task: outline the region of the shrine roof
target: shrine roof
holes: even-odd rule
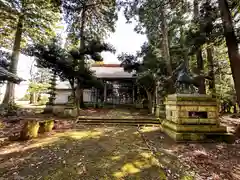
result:
[[[133,75],[133,73],[125,72],[123,68],[123,67],[120,66],[120,64],[94,64],[89,68],[93,71],[94,71],[97,78],[108,79],[130,79],[134,78]],[[56,88],[59,89],[70,89],[70,86],[68,82],[62,82],[58,81],[57,84]]]
[[[133,77],[133,73],[125,72],[123,68],[123,67],[120,66],[120,64],[95,64],[91,66],[91,70],[95,72],[95,75],[99,78],[131,78]]]

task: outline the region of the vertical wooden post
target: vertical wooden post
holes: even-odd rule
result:
[[[104,85],[104,103],[106,103],[107,99],[107,84],[105,80]]]

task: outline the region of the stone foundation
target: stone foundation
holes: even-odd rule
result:
[[[166,133],[176,141],[203,141],[220,139],[221,140],[228,140],[231,136],[231,134],[228,134],[226,127],[220,125],[219,118],[219,111],[218,104],[216,100],[210,96],[205,95],[183,94],[174,94],[168,96],[165,103],[166,107],[166,119],[162,123],[162,127],[164,132]]]
[[[77,109],[72,105],[60,104],[62,105],[58,104],[60,105],[51,105],[53,106],[48,105],[45,109],[46,109],[46,113],[48,112],[60,117],[77,117]]]

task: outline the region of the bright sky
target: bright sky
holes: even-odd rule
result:
[[[123,52],[131,53],[135,54],[135,53],[138,49],[139,51],[141,46],[147,39],[145,35],[140,35],[135,32],[134,33],[134,28],[136,24],[137,23],[128,24],[124,23],[126,22],[124,15],[120,11],[118,20],[116,24],[116,29],[115,33],[111,34],[109,38],[106,41],[113,45],[116,49],[116,53],[115,54],[104,52],[106,53],[102,53],[102,55],[104,59],[104,63],[108,64],[111,63],[119,63],[117,56]],[[19,60],[18,67],[18,76],[19,76],[27,80],[30,78],[30,68],[32,64],[33,60],[32,58],[22,55],[21,55]],[[17,85],[15,95],[16,93],[16,98],[18,98],[23,97],[27,90],[28,86],[27,82],[22,82],[21,85]],[[0,89],[0,93],[4,93],[4,87]]]
[[[107,41],[108,42],[112,44],[116,49],[116,54],[108,53],[106,52],[102,53],[102,54],[104,58],[104,63],[119,63],[119,61],[117,59],[117,55],[122,53],[123,52],[131,53],[135,54],[140,48],[147,39],[145,35],[141,35],[134,32],[134,28],[136,24],[136,22],[134,22],[131,24],[125,24],[126,20],[122,12],[119,13],[119,18],[116,24],[116,29],[115,33],[111,34]]]

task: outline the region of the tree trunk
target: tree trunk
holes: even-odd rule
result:
[[[33,104],[33,93],[30,93],[29,104]]]
[[[213,47],[209,44],[208,43],[207,52],[207,58],[208,64],[209,76],[213,78],[212,79],[209,83],[209,89],[211,90],[212,96],[212,97],[216,97],[216,93],[215,80],[214,70],[213,55]]]
[[[152,114],[153,108],[153,98],[152,94],[148,91],[146,91],[148,100],[148,111],[151,115]]]
[[[70,79],[69,78],[69,83],[71,87],[72,91],[72,95],[73,103],[76,104],[75,100],[76,102],[76,93],[74,85],[75,85],[74,82],[74,80]]]
[[[21,41],[22,37],[23,27],[23,17],[21,16],[19,16],[16,33],[15,34],[15,38],[14,43],[11,60],[9,71],[13,73],[13,74],[17,74],[17,69],[20,52]],[[11,82],[8,82],[6,88],[6,90],[4,98],[2,103],[5,104],[14,103],[15,94],[14,96],[15,90],[15,84]]]
[[[33,92],[33,104],[36,104],[36,100],[37,96],[36,98],[36,92]]]
[[[228,54],[230,62],[231,72],[232,70],[232,75],[234,82],[237,97],[237,101],[240,106],[240,69],[239,71],[240,63],[240,56],[239,52],[237,39],[235,34],[232,19],[227,0],[218,0],[222,20],[223,24],[225,38],[228,49]]]
[[[75,96],[76,94],[76,101],[75,101],[77,110],[77,114],[79,117],[80,113],[80,95],[81,97],[80,90],[80,84],[81,83],[77,82],[76,92]]]
[[[82,10],[80,26],[80,51],[83,51],[85,47],[85,38],[84,33],[86,13],[86,6],[84,3]],[[81,88],[81,84],[79,83],[81,83],[78,79],[77,86],[77,96],[76,94],[77,100],[77,107],[78,117],[80,114],[80,108],[83,107],[84,107],[83,96],[83,89]],[[77,64],[81,66],[82,64],[84,67],[84,57],[85,56],[81,57],[80,62]],[[83,63],[81,61],[82,59]]]
[[[202,50],[200,46],[197,50],[196,54],[197,64],[197,74],[199,74],[203,73],[204,68],[204,64],[202,54]],[[198,1],[200,0],[194,0],[194,19],[195,23],[197,23],[199,19],[199,3]],[[206,94],[206,89],[205,82],[204,78],[201,78],[200,81],[200,85],[198,89],[198,93],[201,94]]]
[[[84,101],[83,102],[84,89],[82,88],[81,87],[79,93],[80,91],[80,100],[79,98],[80,102],[80,108],[85,108]]]
[[[166,7],[162,6],[161,15],[161,19],[162,23],[161,28],[163,36],[162,45],[162,49],[163,53],[167,68],[167,72],[170,77],[174,76],[173,75],[171,59],[169,49],[169,44],[168,31],[168,27],[166,19],[165,8]],[[171,77],[169,84],[170,82],[169,89],[170,94],[174,93],[174,83]]]
[[[36,100],[38,104],[41,100],[41,93],[39,93],[41,92],[37,93],[37,98],[36,99],[38,100]]]

